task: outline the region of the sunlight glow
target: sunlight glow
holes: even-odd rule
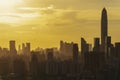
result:
[[[0,0],[0,7],[6,8],[9,7],[13,7],[17,5],[22,3],[22,0]]]

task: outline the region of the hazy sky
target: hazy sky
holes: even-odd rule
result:
[[[109,35],[112,36],[112,42],[116,42],[120,41],[120,37],[118,36],[120,31],[120,0],[0,0],[0,45],[4,47],[8,47],[8,41],[11,40],[16,40],[17,45],[22,43],[23,42],[31,42],[32,46],[32,49],[38,46],[43,48],[50,47],[59,47],[59,41],[62,40],[70,42],[72,41],[80,44],[80,38],[83,37],[90,43],[93,43],[93,38],[96,37],[100,37],[100,26],[101,12],[103,7],[106,7],[108,13],[109,23]]]

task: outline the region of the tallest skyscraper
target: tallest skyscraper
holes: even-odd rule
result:
[[[106,39],[108,35],[108,24],[107,11],[104,7],[102,11],[101,22],[101,42],[102,52],[105,52],[106,44]]]

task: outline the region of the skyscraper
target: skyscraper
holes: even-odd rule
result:
[[[94,38],[94,46],[93,51],[98,52],[100,51],[100,39],[98,38]]]
[[[79,54],[78,44],[73,44],[73,59],[74,61],[78,61],[78,52]]]
[[[85,39],[83,38],[81,38],[81,54],[83,54],[87,52],[89,52],[89,46]]]
[[[113,46],[111,42],[111,36],[107,36],[106,39],[106,57],[108,58],[110,55],[112,46]]]
[[[13,40],[12,39],[9,43],[10,52],[13,56],[13,54],[17,54],[16,48],[15,45],[15,41]]]
[[[73,57],[73,45],[74,43],[73,42],[69,43],[68,42],[60,41],[60,48],[61,58],[64,60],[72,59]]]
[[[81,60],[83,65],[85,62],[85,53],[89,52],[89,48],[88,44],[84,38],[81,38]]]
[[[103,52],[107,51],[105,50],[106,42],[106,38],[108,35],[108,25],[107,12],[105,8],[104,7],[102,11],[101,22],[101,51]]]
[[[26,43],[26,53],[29,54],[30,54],[30,43]]]
[[[54,52],[53,48],[49,48],[47,49],[46,50],[47,56],[47,60],[50,61],[52,61],[54,58]]]

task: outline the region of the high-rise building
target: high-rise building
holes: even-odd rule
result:
[[[13,40],[12,39],[9,43],[10,53],[13,54],[17,54],[16,48],[15,45],[15,41]]]
[[[83,65],[85,61],[84,58],[85,60],[85,53],[89,52],[89,45],[84,38],[81,38],[81,60]]]
[[[29,55],[30,53],[31,46],[30,43],[26,43],[26,46],[23,42],[22,47],[22,53],[25,54]]]
[[[26,53],[29,54],[30,54],[30,43],[26,43]]]
[[[81,53],[84,53],[89,51],[89,45],[85,40],[84,38],[81,38]]]
[[[71,43],[60,41],[60,54],[62,59],[65,60],[72,59],[73,57],[73,44],[75,43],[71,42]]]
[[[115,56],[119,58],[120,58],[120,42],[116,42],[115,45]]]
[[[108,24],[107,11],[104,7],[102,11],[101,22],[101,51],[104,52],[105,52],[106,40],[105,42],[107,35],[108,37]]]
[[[94,46],[93,51],[98,52],[100,51],[100,38],[94,38]]]
[[[78,61],[78,52],[79,54],[78,44],[73,44],[73,59],[74,61]]]
[[[48,61],[52,61],[54,58],[54,52],[53,48],[48,48],[47,50],[46,48],[47,59]]]
[[[111,36],[107,36],[106,38],[106,42],[104,43],[106,43],[105,47],[105,51],[106,55],[104,55],[108,58],[110,56],[112,45],[111,40]]]

